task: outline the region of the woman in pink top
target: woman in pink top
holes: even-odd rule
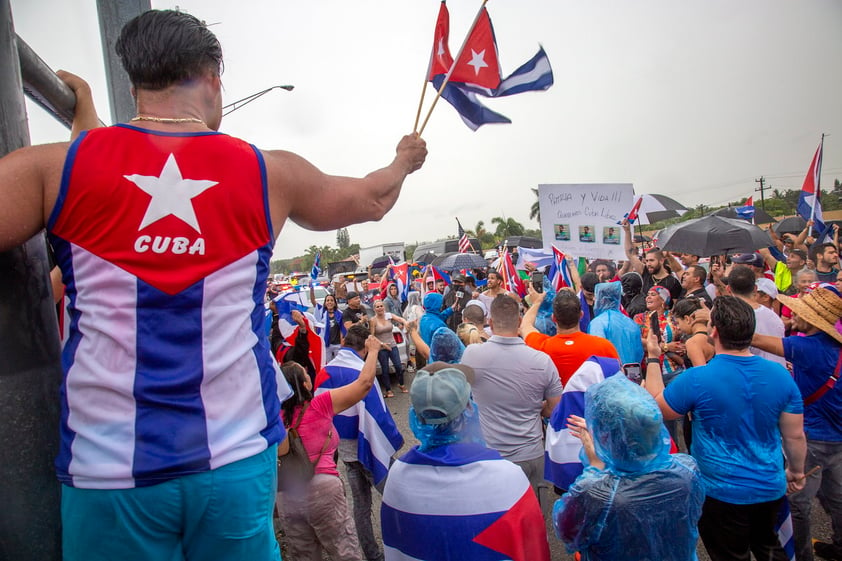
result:
[[[343,484],[339,477],[334,457],[340,439],[333,426],[333,417],[363,399],[371,388],[375,377],[377,355],[381,345],[377,338],[369,336],[366,342],[367,356],[359,377],[353,383],[312,396],[313,383],[306,371],[297,363],[287,362],[281,368],[294,393],[282,406],[282,418],[287,428],[295,424],[301,416],[298,432],[311,461],[315,463],[315,474],[307,486],[297,490],[278,493],[278,508],[284,531],[288,540],[290,559],[320,561],[324,549],[334,561],[360,561],[361,555],[354,523],[349,514]],[[279,455],[287,454],[289,446],[285,440],[279,448]]]

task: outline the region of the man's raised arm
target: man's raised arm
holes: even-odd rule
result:
[[[362,178],[352,178],[325,174],[305,159],[287,151],[264,151],[267,168],[272,219],[277,235],[287,216],[304,228],[323,231],[336,229],[357,223],[380,220],[395,204],[406,176],[423,166],[427,153],[426,144],[417,134],[404,136],[398,144],[394,160],[387,166],[372,172]]]

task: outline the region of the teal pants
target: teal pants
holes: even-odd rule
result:
[[[63,559],[70,561],[277,561],[281,558],[272,523],[276,481],[276,446],[272,446],[262,453],[216,469],[175,479],[153,486],[117,490],[84,489],[62,486]]]

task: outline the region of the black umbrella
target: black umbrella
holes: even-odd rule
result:
[[[482,256],[472,253],[454,253],[446,256],[436,265],[443,270],[448,271],[467,269],[485,268],[489,265]]]
[[[435,253],[429,252],[416,258],[415,260],[417,263],[430,264],[438,257]]]
[[[716,216],[708,216],[698,219],[694,219],[667,227],[658,237],[658,244],[662,249],[676,252],[687,253],[704,257],[732,253],[752,252],[759,248],[768,247],[772,243],[768,233],[742,219],[732,219]]]
[[[780,236],[784,234],[798,234],[806,228],[808,222],[798,215],[786,218],[780,221],[773,227],[775,232]]]
[[[636,234],[634,237],[634,241],[637,243],[648,242],[652,240],[653,239],[649,236],[642,234]]]
[[[767,224],[771,223],[773,224],[777,221],[764,210],[759,207],[755,207],[754,222],[756,224]],[[735,219],[745,219],[740,217],[737,212],[737,207],[725,207],[709,213],[712,215]]]

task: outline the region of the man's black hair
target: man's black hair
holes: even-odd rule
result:
[[[356,323],[349,327],[344,338],[344,346],[351,348],[358,352],[363,351],[366,345],[365,344],[370,332],[369,328],[361,323]]]
[[[704,285],[704,283],[708,273],[706,269],[702,266],[698,265],[693,265],[689,267],[686,270],[698,280],[699,284]]]
[[[553,301],[553,316],[560,329],[569,329],[579,324],[581,313],[581,303],[578,295],[572,291],[566,290],[559,290]]]
[[[736,265],[731,270],[728,276],[728,285],[732,293],[736,295],[747,297],[752,295],[756,288],[756,277],[753,270],[749,267],[745,265]]]
[[[190,14],[173,10],[150,10],[134,18],[125,24],[114,47],[134,87],[150,90],[161,90],[179,82],[197,78],[209,71],[220,74],[222,70],[222,50],[219,41],[203,22]]]
[[[711,325],[717,329],[720,343],[725,350],[743,350],[749,347],[756,327],[756,319],[754,311],[746,302],[734,296],[720,296],[714,302],[713,310],[711,312]]]

